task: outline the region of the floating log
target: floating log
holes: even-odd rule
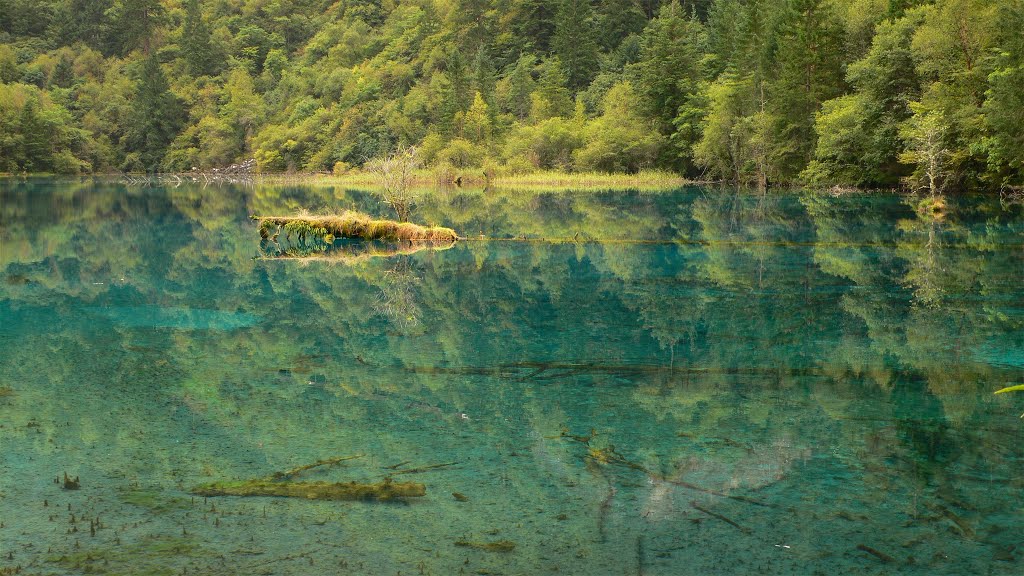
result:
[[[308,236],[320,237],[327,241],[331,241],[335,238],[349,238],[369,240],[453,242],[459,238],[456,232],[449,228],[430,226],[423,226],[407,222],[375,219],[365,214],[352,211],[347,211],[336,215],[259,216],[251,217],[260,223],[260,233],[262,238],[276,238],[283,228],[287,239],[294,234],[300,242]]]

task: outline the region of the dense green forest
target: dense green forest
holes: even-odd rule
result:
[[[764,184],[798,182],[886,187],[908,180],[919,186],[997,189],[1024,183],[1024,0],[496,0],[0,0],[0,172],[180,171],[221,166],[252,156],[264,172],[302,171],[343,173],[400,146],[416,145],[428,166],[516,173],[540,169],[628,171],[657,167],[690,176]]]

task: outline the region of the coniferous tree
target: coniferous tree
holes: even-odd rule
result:
[[[842,29],[832,13],[827,0],[788,0],[777,35],[779,40],[777,76],[769,85],[767,101],[769,110],[777,117],[778,122],[773,141],[780,150],[781,173],[786,177],[794,177],[812,159],[815,143],[814,120],[821,103],[840,94],[844,88],[842,69]]]
[[[55,23],[55,34],[60,42],[70,44],[79,40],[94,49],[102,49],[107,26],[107,18],[106,13],[111,7],[114,0],[66,0]]]
[[[39,172],[51,170],[51,158],[52,154],[50,136],[50,131],[40,116],[40,111],[35,99],[29,98],[22,108],[19,120],[19,131],[22,136],[21,145],[21,157],[20,168],[27,172]]]
[[[1000,50],[993,72],[989,76],[990,86],[984,108],[987,127],[991,135],[985,139],[988,162],[988,178],[994,185],[1024,185],[1024,112],[1024,36],[1020,33],[1024,26],[1024,1],[1012,0],[1001,7],[999,16],[998,43]]]
[[[921,13],[885,22],[879,25],[871,47],[866,56],[848,67],[847,80],[854,88],[854,92],[826,102],[817,116],[815,130],[818,136],[814,160],[804,172],[804,179],[824,183],[842,182],[863,185],[895,185],[907,171],[898,161],[904,145],[899,135],[900,125],[912,115],[909,102],[920,98],[920,85],[911,48],[911,41],[921,21]]]
[[[616,49],[625,38],[633,34],[640,34],[647,23],[647,17],[639,6],[636,0],[601,0],[598,4],[596,21],[598,33],[598,40],[603,49],[610,51]]]
[[[529,116],[531,107],[531,95],[537,87],[532,74],[536,64],[536,57],[531,54],[524,54],[516,62],[512,70],[507,77],[504,104],[504,111],[511,113],[518,119],[522,120]]]
[[[107,43],[108,49],[111,53],[123,55],[135,49],[139,49],[148,54],[150,50],[150,42],[154,30],[161,20],[164,14],[164,8],[159,0],[116,0],[112,6],[105,13],[110,23],[108,30]]]
[[[456,46],[449,54],[445,61],[444,77],[447,81],[441,96],[439,126],[442,134],[448,136],[455,135],[460,128],[458,119],[468,110],[473,95],[470,90],[471,82],[470,75],[461,52]]]
[[[198,0],[188,0],[186,7],[186,16],[182,31],[181,50],[190,72],[195,76],[213,74],[217,72],[217,60],[209,28],[203,19]]]
[[[53,70],[50,80],[50,85],[65,88],[71,87],[75,80],[73,65],[71,58],[64,54],[58,61]]]
[[[640,61],[634,66],[632,71],[636,79],[636,89],[641,97],[640,104],[655,121],[659,132],[666,137],[671,137],[676,130],[675,120],[685,105],[695,97],[701,88],[701,55],[707,40],[703,25],[684,14],[682,7],[674,1],[661,9],[657,18],[651,21],[641,37],[641,48]],[[691,153],[690,149],[694,143],[695,133],[691,133],[679,140],[673,155],[683,164],[676,166],[685,168]]]
[[[510,0],[507,19],[509,28],[509,39],[508,43],[514,52],[519,54],[529,52],[543,53],[549,51],[555,28],[555,11],[557,7],[549,0]]]
[[[594,35],[594,21],[593,12],[588,0],[560,0],[555,16],[555,31],[552,43],[552,49],[559,58],[567,77],[567,86],[574,91],[580,90],[588,84],[598,69],[598,48]]]
[[[128,164],[135,164],[147,171],[154,171],[158,170],[168,147],[179,131],[182,120],[181,103],[170,91],[167,79],[155,55],[151,54],[143,61],[132,106],[131,116],[132,121],[125,134],[125,150],[138,159]]]
[[[571,93],[567,87],[568,77],[557,55],[547,59],[541,63],[537,89],[533,96],[531,104],[531,114],[537,120],[553,117],[568,117],[574,108]]]
[[[470,89],[480,94],[489,107],[493,107],[496,80],[494,67],[490,57],[488,49],[486,45],[482,45],[478,50],[473,62],[472,76],[470,85]]]

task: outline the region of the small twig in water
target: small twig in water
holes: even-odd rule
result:
[[[874,556],[883,562],[888,563],[892,563],[897,561],[891,556],[864,544],[858,544],[857,549],[868,553]]]
[[[691,501],[691,506],[696,509],[708,515],[723,521],[733,526],[743,532],[749,534],[751,529],[742,526],[725,516],[712,511],[699,505],[696,501]]]
[[[458,462],[452,462],[448,463],[438,464],[403,470],[394,471],[393,475],[406,474],[412,474],[419,473],[435,469],[447,467],[452,466],[459,464]]]

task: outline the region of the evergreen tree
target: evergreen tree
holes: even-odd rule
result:
[[[50,84],[62,88],[68,88],[72,86],[75,80],[72,58],[66,55],[62,55],[55,66],[51,75]]]
[[[533,78],[533,73],[536,63],[536,57],[531,54],[524,54],[517,61],[506,79],[506,86],[504,104],[504,111],[511,113],[517,118],[521,120],[529,117],[531,106],[531,100],[530,96],[536,88],[536,83]]]
[[[186,16],[182,31],[181,51],[191,73],[195,76],[200,76],[217,73],[218,65],[210,31],[202,16],[198,0],[188,0],[186,6]]]
[[[125,150],[138,159],[129,163],[137,164],[146,171],[155,171],[159,169],[167,148],[174,139],[180,128],[182,120],[181,104],[170,91],[167,79],[155,55],[151,54],[143,62],[132,106],[131,115],[132,121],[125,134]]]
[[[445,61],[445,69],[443,74],[444,82],[439,110],[440,115],[439,122],[440,131],[443,135],[450,136],[457,134],[460,128],[460,119],[468,109],[471,102],[472,94],[470,90],[471,79],[461,52],[457,47],[453,47]]]
[[[788,0],[778,34],[779,41],[777,77],[770,84],[768,103],[770,110],[778,119],[775,138],[785,151],[782,155],[780,168],[784,177],[791,178],[804,168],[812,158],[815,145],[814,118],[822,102],[840,94],[844,88],[842,69],[842,28],[832,13],[827,0]]]
[[[41,117],[38,105],[34,98],[29,98],[22,108],[19,120],[18,130],[22,136],[20,168],[26,172],[43,172],[51,170],[52,162],[51,131]]]
[[[529,52],[544,53],[550,49],[555,27],[555,11],[557,7],[549,0],[510,0],[509,5],[507,19],[509,29],[507,34],[508,38],[506,42],[512,54],[520,54]]]
[[[640,34],[647,23],[647,17],[639,6],[636,0],[601,0],[598,4],[596,22],[597,20],[598,40],[602,48],[608,51],[615,50],[624,39],[633,34]]]
[[[478,50],[474,59],[470,89],[480,94],[489,107],[493,107],[496,80],[494,67],[489,55],[488,49],[486,45],[482,45]]]
[[[664,137],[671,137],[676,131],[676,118],[687,103],[696,97],[701,88],[701,56],[707,40],[703,25],[687,17],[678,3],[674,2],[662,8],[657,17],[649,23],[641,38],[641,51],[640,60],[632,69],[637,91],[641,97],[640,104],[651,117],[655,119],[657,128]],[[692,133],[683,138],[676,138],[671,162],[679,168],[686,168],[696,134]]]
[[[1020,34],[1024,27],[1024,1],[1013,0],[1000,7],[998,35],[998,57],[993,70],[989,77],[990,86],[984,108],[986,123],[990,136],[984,140],[988,156],[988,178],[995,185],[1024,185],[1024,111],[1024,35]]]
[[[598,48],[594,35],[594,21],[592,9],[588,0],[560,0],[555,16],[555,31],[552,43],[553,52],[558,56],[567,76],[567,86],[575,92],[586,87],[598,69]]]
[[[135,49],[139,49],[148,54],[150,50],[150,43],[153,32],[164,16],[164,9],[159,0],[115,0],[114,4],[104,13],[110,22],[107,39],[107,45],[110,53],[124,55]]]
[[[571,94],[567,87],[567,76],[557,56],[546,59],[541,63],[537,89],[531,97],[531,115],[536,121],[552,117],[568,117],[573,109],[573,102]]]
[[[879,24],[873,43],[866,56],[848,67],[847,80],[854,88],[854,93],[825,102],[816,119],[815,130],[818,139],[814,159],[802,175],[802,179],[823,183],[851,183],[859,185],[894,185],[908,172],[898,160],[904,146],[899,134],[900,125],[912,115],[908,102],[920,98],[920,85],[911,48],[911,41],[921,21],[920,12],[900,19]]]
[[[55,36],[63,43],[70,44],[80,41],[95,49],[102,49],[107,26],[107,18],[106,13],[111,7],[114,0],[66,0],[55,23]]]

